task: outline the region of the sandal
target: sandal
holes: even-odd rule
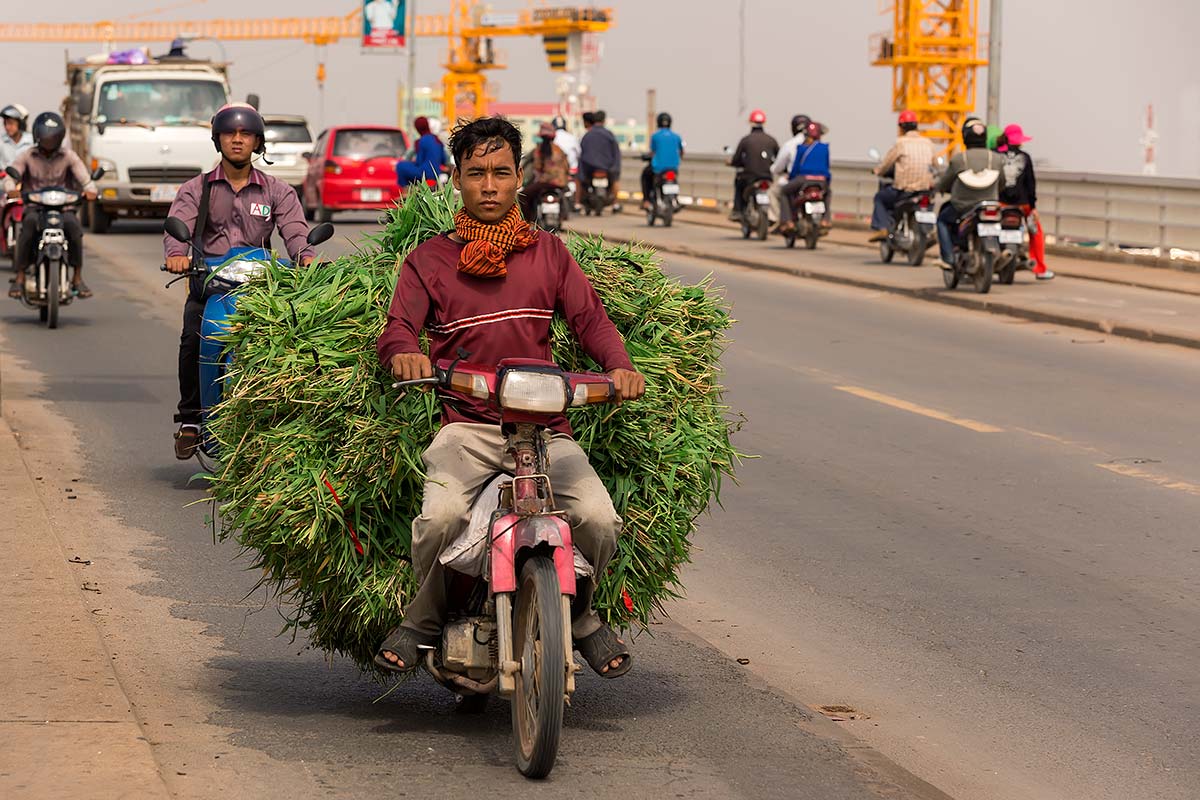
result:
[[[628,648],[617,636],[615,632],[607,625],[602,625],[597,631],[575,642],[576,648],[594,671],[603,678],[609,679],[619,677],[627,673],[632,668],[632,657]],[[612,661],[619,658],[623,659],[620,665],[614,668],[609,666]]]
[[[424,634],[407,628],[396,626],[387,636],[378,648],[373,660],[376,666],[386,671],[400,674],[410,672],[418,667],[422,659],[421,649],[434,647],[441,636],[434,634]],[[384,657],[385,651],[397,656],[404,666],[400,666]]]
[[[21,295],[20,288],[16,279],[15,278],[10,280],[8,293],[8,297],[12,299],[20,299]]]
[[[81,279],[79,282],[73,285],[73,291],[76,296],[81,299],[85,299],[93,297],[93,293]]]

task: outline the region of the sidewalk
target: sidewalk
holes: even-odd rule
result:
[[[111,658],[92,619],[93,608],[86,587],[86,566],[70,563],[58,540],[38,488],[22,456],[18,438],[4,418],[0,419],[0,505],[8,510],[0,531],[0,550],[5,556],[4,582],[0,582],[0,738],[0,797],[33,800],[68,797],[91,798],[149,798],[169,796],[149,746],[111,664]]]
[[[1050,282],[1036,282],[1030,272],[1019,272],[1013,286],[994,285],[988,295],[975,294],[967,282],[954,291],[945,290],[935,250],[927,254],[926,265],[914,269],[898,259],[891,264],[880,263],[877,247],[866,245],[867,231],[837,228],[812,251],[786,248],[781,237],[744,240],[738,226],[709,212],[685,208],[672,228],[648,227],[643,214],[631,203],[627,212],[598,218],[576,215],[568,221],[569,231],[600,234],[612,241],[645,243],[662,251],[751,268],[784,272],[803,277],[899,294],[925,300],[1138,339],[1200,348],[1200,274],[1108,262],[1052,257],[1049,265],[1060,276]]]

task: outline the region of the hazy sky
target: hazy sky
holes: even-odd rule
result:
[[[738,0],[610,0],[619,24],[604,37],[604,56],[593,82],[602,106],[617,117],[643,117],[646,89],[656,87],[660,109],[671,111],[692,151],[715,151],[743,135],[750,107],[766,110],[769,130],[782,140],[791,114],[804,111],[830,125],[834,156],[861,158],[871,145],[883,147],[893,135],[889,70],[869,66],[868,36],[890,28],[890,16],[878,16],[879,0],[746,0],[746,109],[738,108]],[[1034,140],[1028,149],[1062,169],[1120,172],[1141,172],[1141,137],[1146,104],[1156,107],[1159,174],[1200,177],[1200,52],[1194,39],[1200,26],[1200,4],[1189,0],[1142,0],[1134,6],[1126,0],[1009,0],[1005,3],[1002,121],[1021,123]],[[260,93],[264,111],[306,113],[315,126],[348,122],[396,122],[396,89],[405,76],[404,56],[362,55],[356,42],[326,47],[327,80],[323,115],[315,87],[315,48],[303,42],[227,42],[234,94]],[[266,0],[253,4],[231,0],[117,0],[101,6],[90,0],[59,0],[34,19],[34,3],[4,2],[0,14],[3,21],[82,21],[100,18],[179,19],[343,14],[355,8],[353,0]],[[63,44],[3,45],[2,102],[19,101],[33,109],[56,108],[62,96]],[[497,41],[510,69],[491,73],[503,101],[552,100],[554,84],[538,40],[516,38]],[[438,85],[445,48],[443,39],[420,39],[418,43],[417,85]],[[416,0],[419,14],[448,10],[449,0]],[[192,54],[220,54],[212,42],[196,42]],[[985,107],[986,71],[980,71],[977,109]],[[523,0],[493,3],[496,10],[521,9]],[[73,57],[99,49],[72,45]],[[981,9],[981,28],[986,28],[987,7]]]

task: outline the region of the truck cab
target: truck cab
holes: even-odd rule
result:
[[[225,65],[187,59],[165,58],[143,64],[72,63],[68,65],[68,84],[71,92],[64,102],[64,113],[70,132],[72,146],[90,168],[103,167],[107,173],[98,183],[99,198],[87,208],[88,224],[94,233],[105,233],[115,218],[164,217],[181,184],[213,166],[218,157],[212,143],[210,121],[217,110],[230,101]]]

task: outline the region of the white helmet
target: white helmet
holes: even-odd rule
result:
[[[0,111],[0,118],[5,119],[12,119],[16,121],[21,131],[26,129],[29,112],[23,105],[15,103],[4,106]]]

